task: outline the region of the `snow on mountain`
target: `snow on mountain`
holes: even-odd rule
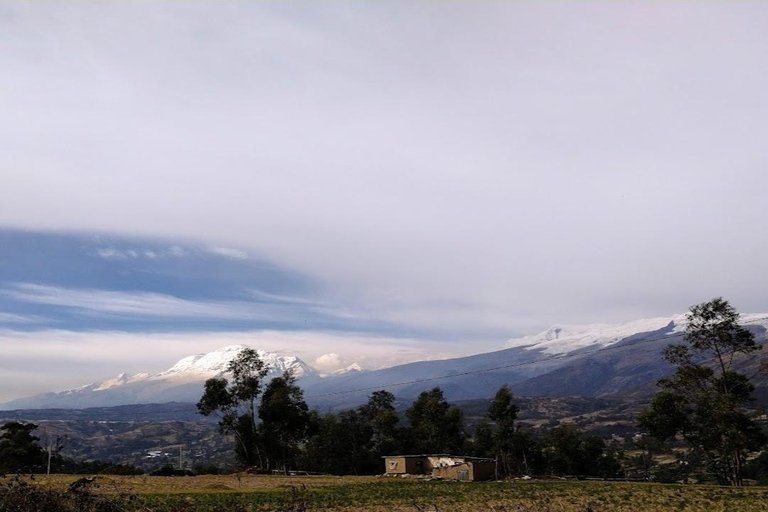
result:
[[[225,375],[230,362],[247,347],[240,345],[232,345],[207,353],[184,357],[169,369],[157,374],[142,373],[134,375],[123,373],[109,379],[88,384],[77,388],[19,399],[3,404],[0,408],[55,408],[89,407],[143,403],[154,403],[174,401],[196,402],[200,397],[205,379]],[[285,356],[261,350],[256,351],[269,370],[266,379],[279,375],[287,370],[299,379],[317,376],[316,371],[296,356]]]
[[[142,373],[133,375],[129,375],[126,373],[122,373],[115,377],[95,384],[93,391],[99,391],[126,384],[142,380],[151,376],[147,373]]]
[[[415,375],[430,381],[397,386],[396,390],[401,399],[410,399],[434,384],[431,380],[442,379],[440,386],[451,400],[467,400],[490,396],[502,385],[507,384],[527,394],[599,393],[595,389],[616,391],[654,381],[666,371],[659,354],[668,337],[685,330],[685,315],[676,315],[615,324],[559,325],[538,334],[508,340],[506,350],[452,359],[416,362],[373,371],[363,371],[359,365],[353,364],[323,377],[300,359],[259,350],[259,355],[271,369],[267,379],[288,370],[297,376],[314,405],[325,407],[352,407],[364,402],[371,389],[386,389],[394,383],[409,382]],[[195,403],[200,399],[205,379],[226,374],[227,364],[246,347],[236,344],[203,354],[184,357],[169,369],[157,374],[119,375],[113,378],[58,393],[47,393],[0,404],[0,409],[78,408],[171,402]],[[603,365],[592,364],[601,349],[636,337],[643,342],[623,351],[610,352],[611,360]],[[742,325],[752,327],[764,344],[768,330],[768,314],[742,315]],[[578,351],[573,358],[553,358],[548,356]],[[462,378],[461,372],[475,372]],[[531,382],[530,388],[523,388],[525,382]],[[633,364],[641,359],[644,364]]]
[[[667,333],[677,332],[684,328],[685,315],[676,315],[672,317],[653,318],[617,324],[559,325],[537,334],[509,340],[505,346],[510,347],[521,347],[530,350],[539,350],[547,354],[562,354],[589,347],[600,348],[611,345],[637,333],[657,331],[665,327],[671,327]]]
[[[524,348],[528,350],[538,350],[546,354],[555,355],[563,354],[586,348],[603,348],[640,333],[647,333],[664,330],[659,336],[665,336],[684,331],[686,326],[685,313],[668,317],[660,317],[613,324],[566,325],[554,326],[547,330],[537,334],[508,340],[505,346]],[[746,325],[768,325],[768,315],[764,314],[741,315],[741,324]]]
[[[356,363],[354,363],[344,368],[342,368],[331,372],[330,376],[337,376],[346,375],[352,373],[362,372],[364,371],[362,367]]]
[[[122,373],[113,378],[62,392],[68,394],[87,391],[99,391],[112,388],[116,386],[143,381],[193,382],[223,375],[227,372],[228,365],[233,360],[247,347],[243,345],[231,345],[203,354],[198,354],[184,357],[169,369],[154,375],[146,373],[131,375]],[[267,378],[281,374],[286,370],[296,377],[300,378],[317,373],[313,369],[296,356],[284,356],[258,349],[257,353],[269,370]]]
[[[157,379],[177,379],[196,378],[203,375],[208,378],[225,373],[230,362],[247,347],[240,345],[230,345],[205,354],[199,354],[186,357],[177,362],[173,367],[150,378]],[[296,356],[284,356],[258,349],[257,352],[260,359],[265,362],[270,374],[279,374],[289,370],[297,379],[316,373],[313,369]]]

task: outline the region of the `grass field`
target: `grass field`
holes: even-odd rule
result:
[[[101,477],[97,479],[99,493],[125,493],[138,495],[141,499],[135,509],[145,511],[257,511],[268,510],[291,511],[314,510],[409,511],[433,511],[578,512],[653,512],[670,511],[745,512],[768,511],[768,487],[750,487],[738,489],[709,486],[687,486],[639,483],[540,481],[466,483],[394,479],[375,477],[289,477],[244,475],[229,476],[174,477]],[[33,484],[50,488],[65,489],[76,477],[55,475],[35,477]]]

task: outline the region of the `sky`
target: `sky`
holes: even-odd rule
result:
[[[510,338],[535,333],[554,325],[623,321],[677,314],[696,303],[723,295],[743,312],[765,312],[766,259],[765,192],[768,182],[768,58],[768,5],[757,2],[514,2],[482,1],[420,2],[58,1],[0,3],[0,400],[83,384],[124,371],[160,371],[184,356],[239,342],[296,355],[326,371],[357,361],[367,368],[493,350]]]

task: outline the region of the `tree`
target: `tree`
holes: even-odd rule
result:
[[[395,408],[395,398],[393,394],[383,389],[372,393],[367,402],[358,408],[358,413],[369,426],[371,430],[370,450],[378,457],[394,451],[397,440],[399,418]]]
[[[553,474],[568,475],[585,475],[607,477],[619,476],[621,472],[621,466],[612,450],[609,450],[604,440],[596,435],[585,434],[573,424],[568,423],[559,426],[546,433],[541,440],[541,451],[548,471]]]
[[[232,376],[231,382],[224,378],[211,378],[206,381],[203,395],[197,405],[198,411],[205,416],[214,415],[219,416],[219,428],[222,433],[235,435],[235,455],[240,463],[246,466],[258,466],[264,469],[264,461],[259,445],[256,409],[257,400],[261,392],[262,382],[268,371],[264,362],[260,359],[256,350],[246,347],[228,365],[227,370]]]
[[[302,467],[308,470],[331,474],[343,475],[349,472],[343,435],[343,430],[339,423],[339,419],[336,414],[328,413],[321,417],[313,410],[310,414],[310,422],[315,424],[311,427],[312,433],[301,456],[303,461]]]
[[[10,422],[0,427],[0,469],[0,473],[37,472],[42,468],[45,457],[44,451],[38,444],[39,439],[31,433],[38,428],[36,424],[15,422]]]
[[[725,299],[717,298],[711,301],[693,306],[688,314],[685,335],[686,345],[671,345],[664,350],[664,359],[676,366],[675,374],[670,378],[661,379],[657,385],[662,389],[654,397],[650,405],[639,417],[639,425],[648,431],[650,435],[663,442],[678,435],[682,437],[691,449],[702,455],[720,483],[735,486],[743,485],[743,470],[747,454],[760,448],[766,441],[758,425],[743,412],[744,406],[752,400],[753,385],[747,376],[734,370],[733,365],[739,356],[746,356],[762,349],[754,340],[754,334],[739,325],[739,314]]]
[[[264,450],[268,458],[268,467],[281,468],[285,471],[297,455],[299,444],[305,441],[309,435],[310,419],[310,414],[301,389],[296,383],[296,379],[290,372],[286,371],[282,375],[271,380],[263,394],[258,414],[261,421],[258,429],[259,435],[264,445]]]
[[[318,419],[317,425],[306,445],[304,456],[306,468],[336,474],[377,474],[381,472],[381,459],[383,455],[399,452],[399,419],[394,406],[394,396],[386,391],[374,391],[367,402],[357,408],[336,414],[328,414]]]
[[[493,399],[489,408],[488,416],[496,425],[493,437],[496,455],[502,464],[502,469],[505,475],[510,475],[513,471],[513,461],[516,444],[516,437],[515,423],[520,408],[512,402],[513,396],[508,386],[504,385],[498,390]]]
[[[465,438],[463,414],[459,408],[450,406],[443,396],[443,392],[438,386],[431,390],[422,392],[405,413],[410,423],[410,429],[415,451],[423,453],[454,453],[460,451],[463,447]]]

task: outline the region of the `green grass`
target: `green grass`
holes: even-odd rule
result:
[[[239,506],[247,510],[300,510],[302,505],[311,510],[325,510],[338,509],[361,510],[465,511],[474,510],[534,512],[553,511],[633,512],[690,511],[715,512],[747,512],[768,511],[768,488],[749,488],[737,489],[703,486],[690,486],[596,482],[549,482],[471,483],[408,481],[383,481],[299,489],[292,492],[278,487],[247,492],[173,494],[146,495],[148,503],[159,508],[175,508],[183,505],[202,511],[214,511]]]

